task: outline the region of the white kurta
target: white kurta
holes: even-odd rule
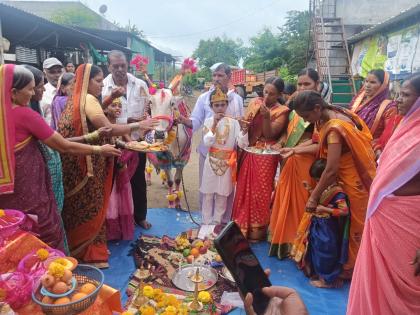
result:
[[[223,135],[226,130],[225,127],[229,125],[229,132],[224,141],[224,144],[218,143],[216,136],[211,130],[213,123],[213,117],[206,119],[204,126],[204,131],[203,144],[209,148],[211,147],[224,150],[235,150],[237,145],[242,148],[248,147],[248,133],[243,133],[240,128],[238,121],[230,118],[223,118],[216,127],[218,134]],[[211,167],[208,153],[204,165],[202,183],[201,182],[200,192],[206,194],[216,194],[227,197],[233,192],[232,174],[230,166],[223,175],[217,176]]]

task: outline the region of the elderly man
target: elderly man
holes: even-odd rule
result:
[[[121,115],[117,122],[123,124],[141,120],[144,116],[149,95],[147,86],[145,82],[128,73],[128,64],[126,56],[123,52],[114,50],[108,53],[108,67],[110,74],[103,80],[104,86],[102,91],[103,101],[104,105],[109,104],[114,99],[120,97],[122,105],[122,110]],[[146,220],[147,210],[146,184],[145,175],[146,155],[143,153],[139,153],[139,164],[131,180],[132,192],[134,207],[134,219],[137,225],[145,229],[149,229],[152,225]],[[135,141],[139,138],[139,134],[132,133],[131,136]]]
[[[226,63],[218,63],[211,67],[213,82],[213,87],[208,91],[200,95],[191,114],[190,120],[182,116],[178,118],[179,122],[193,129],[194,132],[201,130],[206,119],[212,117],[214,113],[210,105],[210,95],[213,90],[215,85],[219,85],[227,93],[229,105],[225,114],[234,117],[242,117],[244,113],[243,106],[243,99],[233,90],[229,90],[231,74],[231,69]],[[197,150],[199,154],[199,187],[201,187],[202,175],[205,160],[208,152],[208,149],[201,140]],[[230,220],[233,201],[234,191],[228,199],[227,206],[227,210],[223,219],[223,224]],[[200,191],[199,201],[200,203],[200,209],[202,206],[203,196]]]
[[[55,95],[57,91],[57,87],[59,79],[63,72],[63,66],[61,62],[56,58],[52,57],[44,60],[43,65],[44,73],[46,78],[48,82],[45,86],[45,91],[43,94],[42,100],[40,102],[40,108],[43,116],[48,125],[51,125],[52,114],[51,113],[51,104]]]

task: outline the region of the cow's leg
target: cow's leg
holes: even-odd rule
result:
[[[175,208],[175,203],[177,196],[175,192],[174,194],[173,186],[174,182],[172,176],[171,170],[169,169],[164,171],[167,177],[168,191],[167,199],[169,204],[168,203],[169,208]]]
[[[159,175],[162,181],[162,185],[166,185],[168,180],[168,176],[166,171],[161,169],[159,173]]]
[[[183,168],[177,168],[176,171],[174,179],[175,185],[175,191],[177,195],[177,197],[175,201],[175,206],[177,209],[181,209],[181,200],[183,196],[183,191],[181,191],[180,187],[182,179],[182,174]]]

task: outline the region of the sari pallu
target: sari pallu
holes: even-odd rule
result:
[[[343,140],[343,148],[348,148],[347,152],[342,152],[339,163],[339,167],[337,177],[349,199],[351,210],[351,219],[349,237],[349,257],[348,261],[344,266],[344,270],[350,271],[353,269],[359,248],[365,220],[370,187],[376,172],[375,156],[372,149],[371,144],[372,138],[369,130],[365,123],[356,115],[349,112],[348,113],[362,128],[362,130],[357,129],[354,124],[338,119],[333,119],[329,121],[323,126],[319,132],[320,140],[320,148],[319,152],[320,158],[327,159],[327,153],[328,149],[327,138],[328,134],[332,131],[338,132]]]
[[[232,215],[233,219],[239,226],[244,235],[252,240],[262,240],[266,238],[267,230],[270,218],[270,210],[272,194],[274,187],[274,179],[279,161],[278,155],[260,155],[242,151],[240,155],[238,166],[237,183]],[[253,120],[250,128],[261,130],[263,121],[262,117],[258,114],[262,101],[258,99],[250,107],[245,119]],[[271,122],[278,120],[288,113],[289,109],[286,107],[277,105],[270,109],[270,118]],[[260,139],[250,143],[251,146],[264,147],[268,142]],[[249,136],[252,142],[252,131]]]
[[[269,240],[271,244],[269,251],[269,256],[276,256],[281,259],[288,257],[292,248],[292,244],[295,239],[298,227],[305,212],[305,208],[306,202],[309,197],[309,193],[304,184],[305,181],[313,187],[314,183],[309,173],[310,168],[316,157],[310,154],[295,154],[288,158],[282,167],[276,189],[274,202],[272,208],[269,229]],[[310,139],[310,137],[306,131],[309,125],[293,111],[289,117],[290,121],[288,125],[287,136],[285,147],[294,147],[300,143]]]
[[[86,262],[107,262],[109,254],[107,250],[105,228],[105,217],[112,186],[112,160],[96,155],[82,157],[72,155],[62,154],[63,180],[65,195],[64,205],[62,214],[70,250],[72,255]],[[76,74],[76,79],[73,97],[68,103],[60,119],[58,130],[65,138],[85,135],[95,129],[88,120],[85,113],[87,90],[91,65],[87,64],[78,67]],[[103,140],[99,144],[107,142]]]
[[[419,157],[420,141],[420,98],[409,113],[405,116],[387,144],[379,160],[378,173],[373,182],[369,199],[367,219],[359,255],[357,259],[350,291],[347,314],[351,315],[384,314],[420,314],[420,276],[414,277],[414,267],[410,264],[420,246],[419,228],[420,224],[420,195],[410,196],[396,196],[392,194],[407,183],[420,172],[420,161]]]
[[[371,98],[365,98],[365,88],[363,87],[355,97],[350,105],[351,110],[363,120],[369,128],[374,139],[379,138],[382,134],[389,119],[397,114],[396,102],[387,99],[389,95],[389,75],[386,71],[385,74],[384,81],[376,93]]]
[[[37,216],[37,229],[40,233],[40,239],[46,243],[51,247],[64,251],[64,232],[60,225],[61,218],[59,216],[53,192],[52,191],[50,175],[43,158],[36,140],[31,137],[20,143],[15,146],[15,155],[16,167],[14,193],[8,194],[0,195],[0,208],[18,209],[27,214],[31,214]]]

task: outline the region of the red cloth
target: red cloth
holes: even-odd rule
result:
[[[241,157],[242,159],[237,181],[237,188],[233,208],[233,219],[239,226],[244,234],[251,239],[261,239],[265,238],[267,229],[270,219],[270,214],[271,198],[274,187],[274,179],[279,160],[278,156],[274,155],[261,155],[243,152]]]
[[[31,135],[40,140],[45,140],[53,135],[54,131],[44,120],[41,115],[33,110],[29,107],[25,106],[20,106],[13,108],[12,113],[15,124],[15,133],[16,143],[21,142],[26,139]]]

